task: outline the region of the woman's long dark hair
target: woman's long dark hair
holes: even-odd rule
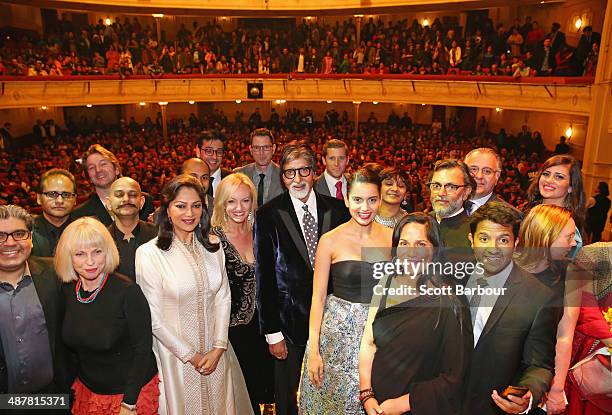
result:
[[[174,235],[173,226],[168,215],[168,208],[171,202],[175,200],[179,192],[183,188],[189,188],[194,190],[199,196],[203,206],[203,210],[200,222],[194,231],[196,238],[204,247],[208,252],[216,252],[219,248],[219,244],[211,243],[208,237],[210,228],[210,214],[205,206],[206,194],[200,182],[195,178],[189,175],[183,174],[176,176],[165,185],[162,191],[162,202],[160,207],[157,225],[158,227],[158,239],[156,244],[160,249],[165,251],[170,248]]]
[[[396,257],[402,231],[405,226],[411,223],[423,224],[426,228],[427,238],[434,248],[434,254],[431,263],[444,263],[445,257],[443,252],[445,245],[437,222],[434,217],[423,212],[414,212],[408,214],[401,218],[394,228],[392,236],[392,257]],[[450,279],[441,275],[424,273],[416,280],[416,287],[425,286],[428,282],[436,288],[445,287],[452,287],[453,293],[456,283]],[[463,321],[461,317],[461,308],[465,306],[457,295],[449,296],[452,305],[453,313],[460,324],[460,328],[463,332]],[[439,313],[435,326],[437,327],[441,314]]]
[[[580,163],[577,159],[569,155],[557,155],[547,159],[532,180],[527,193],[529,209],[535,206],[543,203],[543,198],[539,190],[539,181],[544,171],[550,167],[562,165],[569,165],[570,185],[572,188],[572,192],[567,194],[564,201],[564,207],[570,211],[578,227],[582,233],[585,224],[586,212],[586,197],[583,183]]]

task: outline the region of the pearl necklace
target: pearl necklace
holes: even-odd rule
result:
[[[86,298],[83,298],[80,293],[80,289],[82,284],[80,277],[78,281],[75,288],[77,300],[81,303],[87,304],[93,302],[105,284],[107,280],[109,274],[107,272],[103,278],[98,287],[93,291],[91,295]]]

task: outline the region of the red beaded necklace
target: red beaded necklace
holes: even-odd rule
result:
[[[82,283],[80,277],[78,281],[75,288],[77,300],[81,303],[85,303],[85,304],[93,302],[105,284],[109,275],[110,274],[106,273],[103,278],[99,285],[92,293],[92,294],[85,298],[81,297],[80,290]]]

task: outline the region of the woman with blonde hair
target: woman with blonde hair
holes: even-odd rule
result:
[[[219,247],[219,238],[209,235],[210,223],[208,211],[204,208],[205,192],[200,181],[194,177],[183,174],[175,177],[164,186],[158,219],[158,237],[139,247],[136,253],[136,279],[148,300],[151,312],[154,339],[153,346],[160,371],[161,383],[159,413],[165,415],[204,414],[248,415],[253,413],[242,374],[232,347],[228,342],[228,330],[230,318],[230,291],[225,268],[224,252]]]
[[[580,313],[580,299],[575,300],[576,288],[571,280],[566,282],[565,276],[571,250],[576,246],[575,233],[577,228],[571,212],[565,208],[550,204],[542,204],[532,208],[527,215],[521,225],[519,233],[519,240],[516,252],[516,262],[530,272],[543,283],[553,289],[556,293],[556,302],[554,306],[558,307],[559,311],[558,317],[560,321],[557,330],[557,335],[555,355],[555,376],[546,401],[546,409],[548,414],[556,414],[565,412],[566,400],[564,392],[564,387],[572,352],[572,344],[577,320]]]
[[[54,261],[56,272],[64,284],[63,288],[66,310],[63,322],[62,335],[64,342],[78,357],[78,373],[73,386],[75,397],[72,414],[157,414],[159,396],[157,367],[152,350],[151,316],[147,302],[139,286],[126,277],[114,272],[119,263],[119,254],[111,235],[101,222],[91,217],[85,217],[76,220],[65,229],[57,245]]]
[[[255,258],[253,248],[253,234],[254,212],[256,208],[257,195],[255,187],[249,177],[242,173],[233,173],[222,179],[216,191],[211,222],[211,234],[219,238],[225,257],[225,265],[231,293],[231,310],[229,328],[229,339],[233,347],[243,372],[255,414],[260,414],[260,404],[273,403],[273,362],[264,336],[260,335],[256,307]]]

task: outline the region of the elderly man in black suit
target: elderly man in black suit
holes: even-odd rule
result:
[[[288,190],[261,207],[256,213],[254,236],[255,240],[257,299],[261,331],[266,337],[270,352],[275,358],[275,397],[278,415],[297,414],[297,394],[303,357],[308,336],[308,326],[313,284],[314,259],[318,240],[324,233],[347,221],[349,217],[348,211],[341,201],[313,191],[313,185],[316,157],[311,148],[303,144],[289,144],[284,148],[280,163],[283,183]]]
[[[32,245],[31,237],[33,220],[24,208],[13,205],[0,206],[0,313],[2,320],[0,327],[0,394],[47,393],[68,393],[70,382],[67,375],[67,367],[60,329],[64,311],[59,282],[50,259],[31,257]]]
[[[470,277],[466,285],[466,294],[469,300],[473,324],[474,346],[467,391],[464,401],[464,414],[495,415],[504,413],[519,414],[536,408],[548,390],[553,377],[558,314],[553,306],[554,292],[531,274],[514,263],[512,259],[522,218],[522,214],[509,205],[501,202],[491,202],[478,209],[472,218],[469,237],[473,247],[475,256],[481,266]],[[507,395],[502,392],[509,386],[527,388],[523,390],[516,389]]]
[[[473,196],[465,203],[466,209],[466,213],[470,216],[486,203],[494,201],[503,201],[499,196],[493,193],[501,174],[502,166],[501,158],[494,149],[483,147],[472,150],[464,157],[464,161],[476,183],[476,189]]]

